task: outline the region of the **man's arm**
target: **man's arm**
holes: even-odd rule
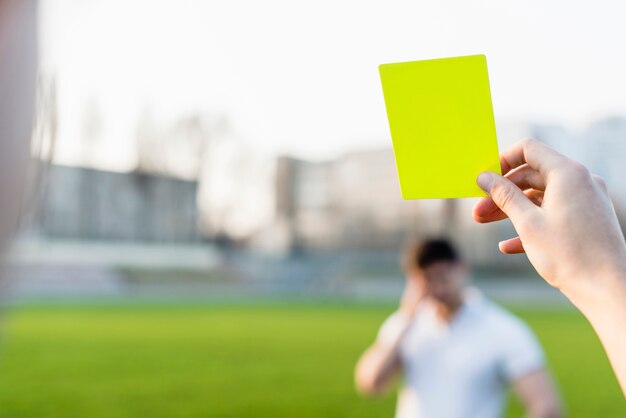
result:
[[[400,354],[400,346],[412,322],[418,305],[425,295],[423,285],[415,280],[409,278],[404,289],[399,309],[383,326],[376,342],[366,350],[357,363],[355,374],[355,383],[358,390],[365,395],[376,395],[385,391],[389,385],[402,369],[402,364]]]
[[[626,391],[626,243],[605,184],[599,177],[593,175],[582,165],[558,153],[538,141],[523,140],[501,155],[502,176],[487,172],[480,174],[476,182],[489,194],[474,207],[474,220],[484,223],[510,218],[519,236],[499,243],[501,252],[508,254],[525,252],[538,273],[550,284],[559,289],[589,320],[603,344],[625,395]]]
[[[526,410],[526,418],[560,418],[564,417],[560,400],[558,393],[550,375],[546,370],[538,370],[538,371],[524,375],[513,382],[513,390],[520,399]]]
[[[373,396],[383,393],[401,370],[401,362],[398,350],[398,343],[394,346],[386,346],[380,342],[376,342],[364,352],[357,364],[355,372],[355,381],[358,391],[364,395]]]

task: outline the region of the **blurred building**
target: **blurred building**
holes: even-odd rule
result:
[[[85,240],[104,240],[158,242],[191,242],[201,240],[196,199],[198,182],[136,172],[124,173],[111,172],[87,168],[52,165],[44,177],[46,184],[39,206],[33,232],[47,238],[55,238]]]
[[[136,171],[124,173],[55,165],[45,177],[47,184],[36,229],[38,234],[58,238],[160,242],[185,242],[224,238],[252,248],[278,253],[288,253],[294,249],[323,251],[372,249],[397,250],[408,236],[447,235],[456,240],[467,257],[476,264],[526,263],[525,257],[502,257],[497,250],[497,242],[516,235],[509,221],[480,226],[472,220],[471,211],[476,199],[440,199],[405,201],[401,195],[392,148],[347,153],[333,160],[317,162],[286,156],[276,158],[262,153],[237,136],[220,121],[193,116],[180,121],[166,129],[152,129],[148,119],[140,133],[140,163]],[[616,156],[626,152],[626,119],[613,118],[598,122],[576,134],[558,125],[507,123],[498,125],[499,142],[502,149],[523,137],[532,136],[544,141],[567,155],[580,160],[605,178],[615,196],[618,215],[626,205],[626,188],[621,187],[626,174],[626,168]]]
[[[618,211],[626,208],[626,188],[624,187],[626,179],[626,166],[619,156],[626,155],[626,117],[611,117],[591,123],[587,128],[579,132],[573,132],[559,125],[534,125],[532,130],[534,136],[540,139],[566,155],[583,163],[594,173],[603,177],[606,182]]]
[[[438,210],[439,202],[431,202],[423,207],[401,199],[392,150],[377,150],[348,154],[336,160],[316,163],[285,157],[279,158],[277,162],[276,179],[276,222],[288,231],[288,246],[310,248],[357,247],[382,247],[396,244],[406,232],[407,227],[421,212]],[[441,225],[430,223],[410,226],[415,232],[435,232]]]
[[[283,156],[277,160],[276,175],[276,210],[274,228],[274,244],[280,243],[283,249],[297,248],[330,250],[337,249],[378,249],[397,250],[407,236],[447,235],[455,239],[472,261],[487,263],[493,261],[497,240],[512,237],[512,228],[505,223],[488,226],[476,225],[471,218],[471,209],[476,199],[441,199],[408,201],[402,199],[392,149],[381,149],[347,154],[335,160],[323,162],[310,162]]]
[[[626,208],[626,165],[620,157],[626,155],[626,118],[622,117],[612,117],[597,122],[590,125],[583,133],[583,142],[585,149],[585,157],[584,162],[590,167],[591,171],[603,177],[607,183],[608,187],[617,203],[622,208]]]

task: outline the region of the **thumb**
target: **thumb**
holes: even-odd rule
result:
[[[491,198],[496,205],[514,222],[530,212],[536,210],[536,206],[532,203],[519,187],[508,179],[492,172],[482,172],[477,179],[477,183]]]

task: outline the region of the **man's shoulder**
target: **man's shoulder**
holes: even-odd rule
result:
[[[529,327],[523,320],[512,312],[500,305],[482,296],[482,299],[478,305],[479,311],[485,322],[486,322],[500,332],[529,332]]]

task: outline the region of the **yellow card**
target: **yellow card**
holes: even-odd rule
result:
[[[481,171],[501,172],[486,60],[484,55],[467,56],[379,65],[379,70],[403,199],[452,198],[486,196],[476,184],[476,178]]]

